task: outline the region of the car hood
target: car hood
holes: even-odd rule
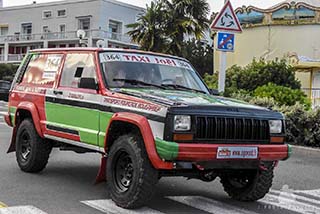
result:
[[[149,89],[117,89],[117,92],[124,93],[128,95],[151,101],[162,105],[171,106],[213,106],[228,107],[243,108],[247,108],[261,110],[269,110],[259,106],[249,104],[245,102],[233,99],[217,96],[190,91],[176,90]]]

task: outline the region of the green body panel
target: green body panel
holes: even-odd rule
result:
[[[292,153],[292,145],[288,144],[287,143],[288,149],[288,158],[286,159],[289,159],[291,157]]]
[[[100,112],[100,122],[99,120],[100,127],[98,143],[99,147],[104,147],[104,142],[106,133],[106,129],[107,129],[111,119],[113,115],[113,113],[105,112]]]
[[[79,131],[81,142],[87,143],[89,144],[98,145],[99,120],[99,111],[85,108],[76,107],[65,105],[46,102],[46,112],[47,124],[70,129]]]
[[[158,153],[161,159],[168,160],[175,160],[178,155],[179,150],[179,146],[178,143],[165,141],[158,138],[156,138],[155,141],[157,153]]]
[[[11,120],[12,125],[14,126],[15,116],[17,108],[16,107],[12,107],[10,106],[9,108],[9,112]]]

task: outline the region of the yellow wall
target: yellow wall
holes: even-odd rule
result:
[[[249,28],[245,28],[241,34],[236,34],[235,41],[235,53],[227,53],[227,68],[235,64],[243,66],[249,64],[253,58],[259,58],[263,57],[268,60],[285,57],[290,52],[294,52],[301,56],[306,56],[315,59],[320,59],[320,25],[314,24],[316,25],[308,25],[288,26],[284,25],[274,26],[264,26]],[[220,55],[219,51],[215,51],[215,71],[219,70],[219,57]]]

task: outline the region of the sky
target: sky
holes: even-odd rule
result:
[[[249,6],[250,5],[256,6],[262,8],[267,8],[276,4],[283,1],[284,0],[231,0],[232,6],[233,4],[234,9],[243,5]],[[34,1],[32,0],[3,0],[3,6],[13,6],[26,4],[30,4]],[[211,7],[211,11],[218,12],[222,8],[224,1],[225,0],[208,0],[209,3]],[[145,7],[146,4],[151,4],[149,3],[153,0],[118,0],[124,2],[138,6]],[[37,3],[40,3],[54,1],[59,1],[57,0],[36,0]]]

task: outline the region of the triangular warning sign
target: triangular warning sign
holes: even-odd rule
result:
[[[211,25],[211,29],[214,30],[218,31],[221,30],[232,32],[242,32],[242,29],[239,21],[236,15],[230,2],[231,1],[227,1],[227,2],[224,6],[220,12],[216,17]]]

